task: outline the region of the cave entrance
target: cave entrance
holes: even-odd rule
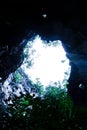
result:
[[[42,40],[42,38],[38,35],[34,37],[33,40],[29,41],[28,42],[25,47],[24,50],[24,61],[21,67],[27,75],[30,80],[35,84],[38,82],[43,85],[44,89],[48,86],[58,86],[60,84],[63,89],[64,86],[64,81],[68,80],[69,76],[70,76],[71,68],[69,64],[69,61],[66,56],[66,53],[62,45],[62,42],[59,40],[52,41],[46,42],[48,41]]]
[[[44,90],[47,90],[48,87],[56,87],[61,89],[65,91],[66,93],[67,89],[67,82],[69,78],[71,70],[71,67],[69,63],[69,59],[66,57],[66,53],[63,47],[63,45],[61,41],[60,40],[50,41],[48,42],[44,40],[38,35],[37,35],[28,41],[23,51],[24,59],[24,60],[21,66],[13,73],[11,73],[4,83],[2,89],[2,90],[5,94],[5,99],[8,99],[9,97],[13,98],[14,97],[13,95],[19,96],[22,94],[26,94],[26,92],[31,93],[29,94],[37,93],[42,96],[44,95],[43,92],[47,92]]]

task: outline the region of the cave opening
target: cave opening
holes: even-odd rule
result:
[[[25,94],[27,90],[28,93],[32,93],[32,90],[38,93],[35,87],[36,84],[36,86],[38,85],[45,91],[48,86],[55,87],[60,87],[65,91],[67,91],[67,85],[71,70],[71,66],[70,65],[69,60],[66,56],[66,53],[63,47],[62,41],[58,40],[52,41],[47,42],[47,41],[42,39],[38,34],[29,40],[24,48],[23,52],[24,60],[22,64],[15,72],[10,74],[6,81],[4,82],[2,90],[5,94],[6,99],[7,98],[13,95],[20,96],[21,94],[19,93],[21,93]]]
[[[71,71],[71,67],[69,63],[69,59],[66,57],[66,53],[62,45],[62,42],[59,40],[51,41],[47,42],[46,40],[42,40],[42,38],[38,35],[36,35],[33,40],[34,41],[29,41],[24,49],[24,56],[25,56],[23,64],[22,63],[21,67],[28,76],[30,80],[32,80],[33,83],[36,83],[38,79],[42,85],[43,85],[44,89],[48,86],[57,86],[59,82],[61,85],[62,88],[64,80],[68,80]]]

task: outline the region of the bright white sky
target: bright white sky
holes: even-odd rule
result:
[[[69,61],[66,56],[66,54],[62,45],[62,42],[58,40],[56,41],[50,41],[48,44],[46,41],[40,40],[42,39],[38,36],[37,35],[33,41],[29,41],[27,44],[26,48],[24,49],[24,53],[28,52],[29,59],[27,59],[25,58],[24,62],[21,67],[25,70],[24,71],[33,82],[36,83],[36,78],[39,78],[41,83],[44,87],[45,88],[46,86],[54,84],[56,82],[60,81],[61,85],[64,79],[68,79],[70,74],[71,67],[69,65]],[[28,61],[32,60],[33,64],[31,67],[27,67],[27,63],[26,60]],[[68,72],[68,75],[65,74],[65,72]]]

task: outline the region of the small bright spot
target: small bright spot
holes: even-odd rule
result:
[[[57,85],[59,82],[63,88],[63,82],[69,78],[70,74],[71,68],[69,64],[69,61],[66,56],[66,51],[65,53],[64,49],[62,45],[62,42],[60,40],[52,41],[51,40],[48,44],[47,42],[42,40],[40,36],[36,36],[34,40],[33,41],[29,41],[24,49],[24,53],[25,57],[24,61],[21,67],[28,76],[30,80],[34,83],[38,82],[37,81],[38,78],[40,82],[44,87],[44,88],[48,86]]]
[[[43,14],[42,17],[45,18],[47,17],[47,14]]]

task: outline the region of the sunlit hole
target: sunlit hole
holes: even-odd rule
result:
[[[66,56],[66,51],[65,53],[64,49],[62,45],[62,42],[60,40],[52,41],[51,40],[48,44],[46,41],[42,40],[40,36],[38,34],[34,39],[34,40],[28,42],[25,48],[24,49],[24,54],[25,58],[23,63],[21,67],[28,76],[31,81],[36,84],[38,79],[42,86],[43,84],[44,89],[48,86],[55,86],[57,87],[60,83],[62,89],[63,87],[64,89],[64,81],[68,79],[70,75],[71,68],[69,64],[69,61]]]

